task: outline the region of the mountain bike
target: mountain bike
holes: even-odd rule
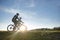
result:
[[[27,26],[23,24],[25,23],[23,22],[18,22],[17,26],[16,26],[13,24],[9,24],[7,27],[7,31],[16,31],[21,30],[19,29],[24,27],[24,29],[22,30],[27,31]]]

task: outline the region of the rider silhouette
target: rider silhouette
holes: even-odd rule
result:
[[[12,22],[13,22],[15,26],[14,29],[17,27],[19,16],[18,18],[19,14],[20,13],[16,13],[16,15],[14,15],[13,19],[12,17]],[[20,20],[21,20],[21,19],[20,18]]]

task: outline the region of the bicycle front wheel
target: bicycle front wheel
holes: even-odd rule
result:
[[[27,31],[27,26],[25,25],[21,25],[20,30],[21,31]]]

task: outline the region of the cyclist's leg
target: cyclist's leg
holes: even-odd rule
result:
[[[19,31],[19,21],[15,22],[17,23],[17,26],[16,26]]]
[[[14,24],[15,25],[13,29],[13,31],[15,31],[17,24],[15,21]]]

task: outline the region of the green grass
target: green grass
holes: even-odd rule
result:
[[[45,31],[47,30],[43,31],[42,30],[38,31],[35,31],[37,30],[33,31],[23,32],[12,32],[4,31],[0,31],[0,40],[60,40],[60,32],[58,31],[47,31],[49,30]]]

